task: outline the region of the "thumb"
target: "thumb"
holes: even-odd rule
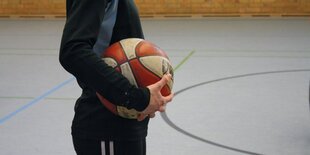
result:
[[[161,79],[161,80],[156,83],[158,83],[158,87],[160,90],[167,84],[170,79],[171,81],[171,75],[169,74],[165,74]]]

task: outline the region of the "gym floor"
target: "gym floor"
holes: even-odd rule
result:
[[[174,100],[168,105],[166,113],[159,114],[150,121],[147,148],[148,155],[187,155],[191,154],[200,155],[228,155],[251,154],[282,155],[310,155],[310,135],[309,89],[310,71],[310,20],[306,18],[205,18],[201,19],[142,19],[146,39],[155,43],[167,52],[175,69]],[[25,20],[0,19],[0,155],[73,155],[74,151],[71,140],[70,129],[75,101],[81,92],[73,77],[62,68],[58,61],[58,50],[64,23],[64,19],[46,20],[24,19]]]

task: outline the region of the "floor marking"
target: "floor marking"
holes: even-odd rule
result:
[[[0,96],[0,99],[20,99],[18,100],[27,99],[33,99],[36,97],[22,96]],[[72,97],[46,97],[45,100],[76,100],[76,98]]]
[[[174,68],[174,72],[175,71],[186,62],[187,62],[190,57],[195,53],[195,50],[192,50],[179,64]]]
[[[250,155],[264,155],[259,153],[243,150],[233,147],[232,147],[211,141],[195,135],[189,132],[184,130],[180,127],[179,127],[170,120],[166,112],[165,112],[160,113],[160,114],[164,121],[171,127],[177,131],[192,138],[205,143],[216,146],[221,148],[226,149],[237,152]],[[234,79],[246,77],[262,75],[270,74],[287,73],[306,72],[310,72],[310,69],[297,69],[293,70],[287,70],[269,71],[265,72],[251,73],[240,75],[233,76],[221,78],[204,82],[203,82],[187,87],[176,92],[175,91],[175,96],[176,96],[181,93],[190,89],[195,88],[202,85],[217,82]],[[309,85],[309,93],[310,91],[310,83]],[[310,92],[309,95],[310,97]],[[310,103],[310,98],[309,101]]]
[[[27,109],[33,105],[37,103],[45,98],[49,95],[58,90],[67,84],[73,81],[74,81],[74,79],[76,78],[72,77],[71,78],[57,85],[51,89],[47,91],[43,94],[35,98],[26,104],[14,111],[7,115],[2,118],[0,118],[0,125],[4,123],[14,116],[23,111]]]

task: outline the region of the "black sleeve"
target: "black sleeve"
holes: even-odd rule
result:
[[[108,0],[67,0],[67,6],[67,18],[62,37],[60,51],[59,60],[61,64],[65,69],[76,77],[80,81],[95,90],[116,105],[120,105],[140,111],[144,110],[148,105],[150,98],[150,93],[148,88],[137,88],[129,83],[129,81],[120,73],[110,67],[93,52],[93,47],[96,42],[102,20],[104,16]]]

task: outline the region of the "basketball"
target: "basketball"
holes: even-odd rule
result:
[[[169,59],[166,53],[154,44],[148,41],[142,39],[134,38],[130,38],[119,41],[113,44],[102,54],[102,58],[107,64],[115,69],[127,78],[129,82],[137,87],[146,87],[157,82],[161,79],[164,74],[169,73],[172,75],[172,79],[165,85],[161,91],[162,96],[168,96],[171,92],[173,84],[173,69]],[[124,118],[131,119],[135,119],[139,116],[139,112],[134,109],[128,109],[124,107],[115,105],[97,93],[98,98],[107,109],[113,113]]]

